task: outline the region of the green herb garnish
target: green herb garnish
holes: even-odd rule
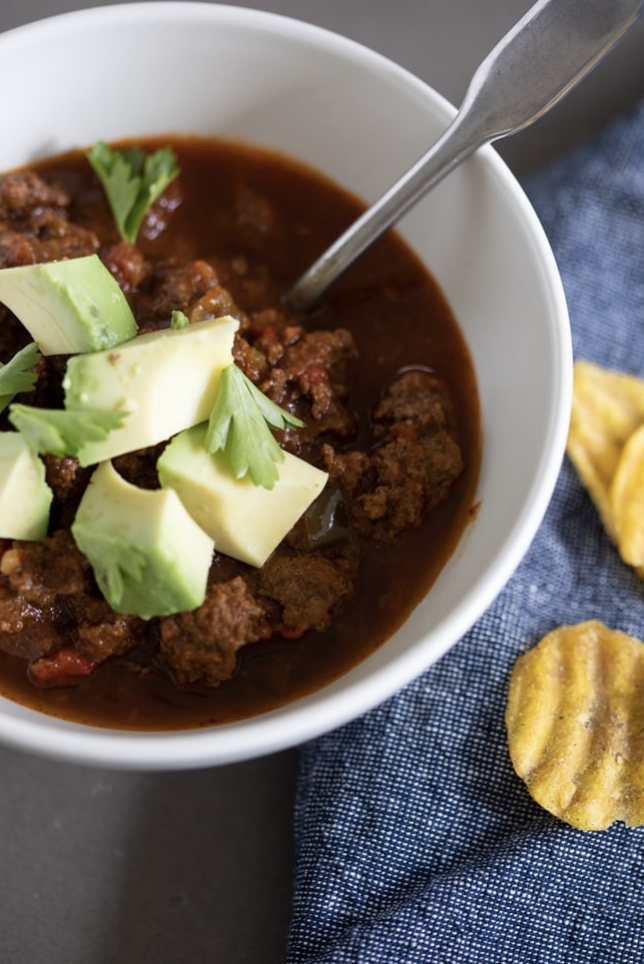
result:
[[[10,361],[3,365],[0,364],[0,412],[6,408],[17,394],[31,391],[34,387],[38,377],[37,373],[30,370],[37,364],[41,357],[38,345],[33,341],[16,353]]]
[[[170,328],[173,330],[180,330],[188,327],[190,323],[188,318],[183,311],[175,310],[171,314]]]
[[[77,454],[86,443],[103,441],[112,430],[120,427],[128,413],[115,411],[93,410],[74,411],[45,409],[21,404],[14,404],[9,407],[8,419],[23,436],[32,450],[38,453],[60,456]]]
[[[81,550],[91,561],[99,587],[112,608],[118,611],[123,599],[126,583],[145,584],[145,576],[149,574],[146,555],[120,532],[116,531],[112,534],[105,531],[92,531],[91,526],[80,527],[78,520],[72,525],[71,530]],[[151,592],[154,586],[150,585]]]
[[[236,365],[232,364],[223,369],[216,401],[210,418],[204,446],[211,455],[220,451],[224,453],[236,478],[243,478],[247,473],[255,484],[271,490],[278,478],[276,463],[284,462],[284,454],[269,428],[282,429],[287,426],[302,427],[304,423],[268,399],[243,373]]]
[[[125,241],[134,244],[146,213],[149,208],[180,172],[176,156],[171,148],[160,148],[150,155],[135,147],[120,151],[112,148],[103,141],[98,141],[86,156],[102,184],[121,236]]]

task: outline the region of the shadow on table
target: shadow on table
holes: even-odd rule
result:
[[[293,751],[224,768],[178,773],[130,774],[56,764],[0,749],[0,838],[3,858],[0,867],[0,926],[4,961],[46,964],[182,964],[187,961],[283,962],[291,899],[292,813],[297,752]]]

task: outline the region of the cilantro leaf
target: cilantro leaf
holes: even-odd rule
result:
[[[127,582],[142,584],[149,573],[146,555],[120,532],[109,533],[103,529],[97,530],[93,525],[80,523],[78,517],[70,529],[78,546],[91,562],[96,580],[102,593],[112,607],[118,611],[123,599]]]
[[[102,184],[121,236],[125,241],[134,244],[146,212],[179,173],[176,155],[170,148],[160,148],[148,156],[138,148],[123,150],[114,149],[104,142],[99,140],[87,154],[88,160]]]
[[[268,399],[243,373],[236,365],[232,364],[223,369],[216,401],[210,417],[204,448],[211,454],[221,451],[225,454],[236,478],[243,478],[247,473],[255,484],[271,490],[278,478],[276,463],[284,462],[284,454],[269,428],[284,429],[287,425],[301,427],[305,424]]]
[[[0,364],[0,413],[8,406],[16,394],[31,391],[34,387],[38,377],[37,373],[30,371],[40,360],[41,355],[36,343],[32,342],[16,353],[10,361],[3,365]]]
[[[188,327],[190,322],[184,312],[178,310],[174,310],[171,315],[170,328],[173,330],[179,330]]]
[[[65,410],[49,410],[21,404],[12,404],[9,409],[8,419],[23,436],[33,451],[57,456],[76,455],[85,443],[103,441],[111,430],[120,427],[128,413],[98,410],[71,411]]]

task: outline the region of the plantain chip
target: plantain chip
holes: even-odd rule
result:
[[[644,824],[644,644],[625,633],[607,628],[603,623],[594,620],[559,628],[546,635],[539,644],[518,659],[511,676],[506,715],[510,759],[517,773],[526,784],[531,797],[553,815],[576,828],[589,831],[604,830],[618,820],[634,827]]]
[[[617,541],[610,495],[610,489],[624,445],[633,432],[644,424],[644,381],[635,376],[607,370],[587,361],[579,360],[574,364],[573,385],[573,401],[567,447],[567,453],[596,506],[603,524],[612,540]]]
[[[644,425],[629,437],[621,453],[609,492],[610,504],[615,532],[616,543],[623,560],[629,564],[640,568],[644,566]]]

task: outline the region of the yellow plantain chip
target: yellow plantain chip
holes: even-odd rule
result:
[[[603,524],[611,538],[617,539],[610,501],[609,491],[624,444],[634,431],[644,424],[644,381],[635,376],[607,370],[587,361],[580,360],[575,363],[573,379],[573,401],[567,447],[567,453],[596,506]]]
[[[511,678],[506,715],[510,756],[516,772],[525,783],[532,798],[552,814],[580,830],[602,830],[619,820],[632,827],[644,824],[644,644],[625,633],[609,629],[597,620],[561,627],[546,635],[539,644],[517,660]]]
[[[615,539],[622,559],[629,564],[638,567],[644,566],[644,425],[631,435],[624,446],[609,490],[610,504],[615,532]]]

